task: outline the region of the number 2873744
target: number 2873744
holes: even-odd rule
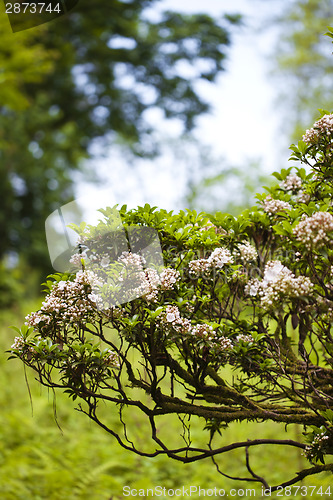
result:
[[[6,3],[5,5],[7,14],[11,14],[32,13],[30,14],[39,13],[61,13],[62,11],[60,3],[55,4],[49,3],[44,3],[40,2],[36,3],[24,2],[19,2],[21,3],[15,2],[17,3]]]

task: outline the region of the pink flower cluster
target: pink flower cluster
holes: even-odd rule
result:
[[[181,317],[180,312],[177,306],[168,305],[164,311],[158,316],[158,322],[163,329],[169,336],[170,338],[174,338],[180,335],[184,338],[190,338],[199,343],[203,342],[219,349],[220,350],[232,349],[233,345],[231,340],[227,337],[223,336],[218,336],[216,332],[211,325],[204,323],[199,323],[195,325],[192,325],[189,319]]]
[[[159,274],[155,269],[149,268],[143,269],[146,260],[137,254],[128,252],[124,252],[118,260],[125,265],[125,270],[129,277],[130,278],[136,277],[135,281],[139,284],[134,290],[136,296],[141,296],[145,297],[147,301],[151,301],[153,302],[157,300],[159,290],[172,290],[176,284],[180,279],[180,274],[177,270],[170,268],[166,268]]]
[[[233,264],[234,260],[230,252],[227,248],[221,247],[215,249],[210,256],[206,259],[202,259],[194,260],[189,263],[189,268],[190,274],[204,274],[215,268],[221,269],[225,264]]]
[[[23,337],[21,336],[16,336],[14,339],[14,343],[12,344],[11,349],[15,350],[22,351],[25,349],[26,345],[26,343]]]
[[[143,297],[150,302],[156,302],[158,296],[159,290],[172,290],[181,277],[178,271],[170,268],[165,268],[160,274],[154,268],[143,268],[146,263],[144,258],[138,254],[127,252],[123,252],[118,259],[116,263],[115,272],[112,276],[113,282],[121,287],[115,297],[119,303],[124,303],[138,297]],[[102,279],[106,284],[108,281],[108,275],[113,266],[102,271],[99,268],[99,274],[103,273]],[[109,262],[105,263],[105,267],[109,266]]]
[[[285,265],[284,267],[280,261],[269,261],[265,267],[264,275],[262,280],[256,279],[249,280],[245,287],[245,293],[251,296],[259,296],[261,300],[261,304],[263,308],[268,309],[279,305],[283,299],[288,298],[309,295],[313,289],[313,285],[308,277],[302,276],[296,277]]]
[[[302,188],[302,181],[300,177],[298,175],[294,174],[289,174],[286,178],[285,180],[280,183],[280,187],[287,191],[296,191]]]
[[[241,260],[245,263],[249,262],[254,261],[256,260],[258,256],[256,248],[248,242],[245,243],[238,246],[239,251]]]
[[[42,304],[41,309],[26,316],[26,324],[38,329],[41,323],[43,327],[51,324],[53,320],[60,323],[66,322],[69,323],[80,323],[88,313],[94,311],[94,304],[89,296],[92,286],[100,286],[100,283],[96,275],[91,271],[81,271],[76,274],[74,281],[60,281],[55,283],[51,291]]]
[[[108,350],[107,355],[104,359],[104,363],[105,361],[106,365],[111,366],[115,368],[120,368],[120,364],[119,357],[114,351],[110,350]]]
[[[189,319],[181,317],[179,309],[177,306],[168,305],[164,311],[158,316],[158,323],[164,328],[167,333],[171,333],[173,331],[180,334],[185,334],[189,332],[191,328],[191,323]]]
[[[290,204],[287,202],[281,200],[273,199],[269,194],[265,199],[263,203],[263,210],[270,215],[286,210],[290,210],[292,208]]]
[[[299,223],[293,230],[293,232],[297,240],[305,244],[306,249],[316,248],[320,248],[329,242],[332,237],[333,229],[333,217],[331,213],[327,212],[316,212],[311,216],[303,215],[302,219]]]
[[[306,130],[306,132],[303,136],[303,141],[309,145],[315,144],[319,141],[321,137],[326,136],[333,138],[333,114],[325,114],[323,117],[314,123],[313,128]]]

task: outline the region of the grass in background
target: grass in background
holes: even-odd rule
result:
[[[185,465],[162,456],[152,459],[137,456],[121,448],[112,437],[99,428],[86,417],[75,410],[76,403],[60,392],[56,394],[57,420],[61,429],[57,425],[54,414],[54,395],[35,381],[33,372],[28,370],[27,375],[32,396],[33,415],[26,383],[23,364],[16,360],[7,361],[8,356],[4,351],[10,348],[16,332],[8,328],[13,324],[17,326],[23,323],[25,314],[39,307],[36,303],[25,303],[21,311],[2,312],[0,316],[0,363],[2,387],[0,398],[1,407],[0,418],[0,500],[105,500],[125,498],[122,494],[125,484],[136,489],[160,486],[167,488],[198,486],[205,488],[243,489],[250,488],[256,490],[256,498],[260,498],[261,485],[255,483],[233,482],[219,475],[210,460]],[[265,446],[251,450],[251,465],[256,473],[266,476],[273,485],[279,483],[307,464],[303,457],[295,450],[288,450],[287,455],[285,448]],[[221,436],[221,446],[236,441],[260,437],[287,438],[282,427],[273,423],[262,425],[258,436],[258,424],[232,424]],[[248,476],[244,464],[244,451],[237,450],[218,458],[222,470],[233,476]],[[136,440],[148,445],[151,440],[142,418],[128,412],[131,423],[129,427],[131,434],[135,434]],[[180,426],[176,419],[164,417],[160,424],[161,432],[173,439],[179,431]],[[200,445],[208,440],[208,434],[202,434],[202,420],[192,420],[193,445]],[[323,486],[324,491],[332,482],[332,474],[323,474],[305,480],[302,485]],[[113,416],[109,407],[102,410],[111,419],[117,421],[117,415]],[[295,434],[287,437],[297,438],[298,427],[287,429]],[[304,496],[291,494],[292,498],[304,500]],[[312,495],[312,499],[329,497]]]

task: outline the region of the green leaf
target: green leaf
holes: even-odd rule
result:
[[[221,286],[222,287],[216,288],[215,289],[215,293],[217,297],[220,301],[223,301],[230,293],[230,288],[228,284],[226,283]]]
[[[275,233],[279,235],[287,236],[289,233],[285,228],[280,225],[273,225],[272,227]]]
[[[308,146],[304,141],[300,140],[299,142],[298,140],[298,150],[303,154],[305,154],[307,150]]]
[[[323,34],[329,37],[333,38],[333,28],[331,27],[328,28],[329,31]]]
[[[34,328],[31,326],[29,326],[24,324],[20,329],[15,326],[10,326],[11,330],[12,329],[21,335],[25,339],[27,339],[32,332],[33,334]]]
[[[328,409],[324,411],[319,412],[330,422],[333,423],[333,410],[329,409]]]
[[[15,326],[11,326],[9,327],[18,333],[21,334],[21,330],[17,327]]]
[[[277,178],[277,179],[281,181],[283,179],[280,173],[278,172],[274,172],[271,174]]]

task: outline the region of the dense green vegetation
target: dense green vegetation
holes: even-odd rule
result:
[[[33,416],[22,365],[19,361],[8,361],[5,352],[12,344],[13,332],[8,326],[23,320],[25,314],[37,307],[37,303],[26,302],[20,311],[1,312],[1,378],[2,382],[0,424],[0,488],[2,500],[105,500],[122,498],[122,488],[126,485],[136,488],[146,488],[162,485],[168,488],[193,485],[208,489],[216,486],[226,488],[245,488],[243,483],[235,484],[231,481],[218,475],[209,459],[202,463],[180,465],[163,456],[153,460],[137,457],[119,447],[115,440],[74,410],[75,404],[62,394],[57,392],[56,400],[57,416],[55,420],[53,394],[40,387],[30,369],[26,371],[32,396]],[[284,460],[284,452],[276,448],[274,463],[281,463],[272,472],[272,479],[277,483],[282,480],[291,463],[296,463],[301,469],[307,461],[298,453],[288,455],[288,460]],[[254,425],[235,424],[223,434],[223,439],[227,444],[232,439],[242,440],[255,437]],[[230,473],[237,476],[245,471],[241,454],[236,451],[227,459],[231,462]],[[331,474],[323,473],[315,478],[307,478],[301,485],[328,487],[331,483]],[[254,466],[259,468],[272,461],[272,452],[267,446],[255,455]],[[278,430],[276,424],[262,424],[264,437],[277,437]],[[136,422],[135,432],[143,440],[147,439],[140,420]],[[301,499],[305,497],[298,495],[292,498]]]

